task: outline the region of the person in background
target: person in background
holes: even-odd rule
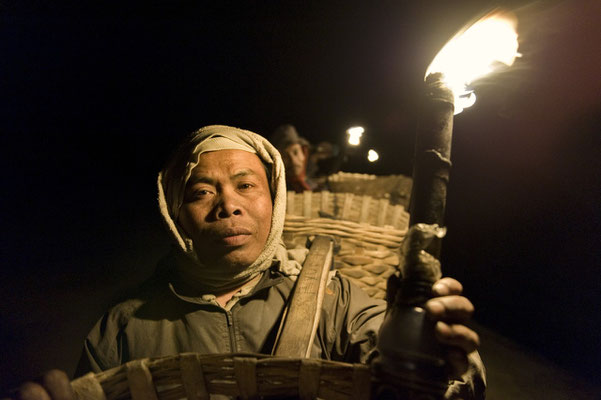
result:
[[[307,177],[319,187],[323,190],[327,190],[327,177],[340,171],[343,160],[343,156],[338,145],[336,145],[329,141],[321,141],[316,144],[318,145],[313,146],[310,152],[307,168]]]
[[[317,186],[307,177],[307,166],[309,161],[310,143],[304,138],[299,135],[295,127],[290,124],[284,124],[277,127],[270,138],[270,142],[275,146],[282,156],[286,171],[286,180],[287,190],[291,190],[297,193],[314,190]]]

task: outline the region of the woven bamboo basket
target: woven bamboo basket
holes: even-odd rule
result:
[[[339,172],[327,177],[327,186],[331,192],[349,193],[353,193],[357,195],[368,195],[374,198],[384,198],[388,200],[394,205],[398,204],[408,208],[412,189],[412,178],[401,174],[393,175],[377,175],[343,172]]]
[[[333,236],[338,244],[339,250],[335,258],[334,267],[374,298],[385,298],[386,284],[387,278],[394,272],[399,263],[399,250],[408,226],[409,216],[402,205],[392,205],[387,199],[349,193],[307,192],[300,193],[288,192],[287,209],[283,239],[288,248],[304,248],[308,239],[316,234]]]
[[[336,400],[369,399],[370,389],[370,373],[368,365],[352,364],[321,360],[281,358],[264,355],[243,353],[232,354],[200,355],[196,353],[183,353],[178,355],[137,360],[97,374],[90,373],[71,382],[78,399],[135,400],[174,400],[178,399],[201,400],[208,400],[211,395],[221,395],[244,399],[272,398],[329,399]]]

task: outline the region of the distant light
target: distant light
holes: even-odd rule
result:
[[[371,149],[369,149],[367,157],[368,161],[373,162],[377,161],[379,159],[379,155],[375,150]]]
[[[350,145],[357,146],[361,143],[360,142],[362,136],[365,131],[363,127],[359,126],[355,126],[357,127],[352,127],[348,129],[347,130],[348,138],[348,142]]]

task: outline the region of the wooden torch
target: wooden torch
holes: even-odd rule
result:
[[[372,364],[375,381],[372,398],[379,399],[394,399],[427,400],[442,399],[448,385],[442,351],[434,336],[434,323],[426,318],[424,304],[431,296],[431,285],[442,276],[438,259],[440,252],[440,241],[445,232],[443,226],[448,179],[451,166],[450,157],[454,108],[453,92],[442,83],[442,74],[436,73],[426,77],[416,138],[412,193],[410,211],[410,227],[402,249],[402,259],[399,273],[389,278],[387,290],[388,310],[379,334],[377,355]]]
[[[374,378],[371,398],[382,399],[434,400],[442,399],[448,386],[442,350],[434,337],[434,323],[426,318],[424,304],[430,298],[432,284],[441,277],[439,258],[442,238],[445,234],[444,221],[447,187],[451,165],[450,157],[454,113],[472,105],[475,99],[468,87],[473,81],[492,72],[500,64],[510,66],[519,55],[516,28],[517,21],[512,15],[495,10],[460,32],[444,46],[429,66],[420,105],[414,157],[413,184],[410,211],[410,226],[401,250],[401,264],[397,273],[389,278],[387,289],[387,313],[379,334],[377,352],[371,365]]]

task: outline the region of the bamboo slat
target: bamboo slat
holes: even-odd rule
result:
[[[364,195],[368,195],[376,199],[383,198],[389,200],[392,205],[400,204],[408,208],[412,187],[412,178],[401,174],[379,176],[367,174],[339,172],[327,177],[328,186],[332,192],[338,192],[343,193],[350,192],[360,196]]]
[[[352,193],[316,192],[307,191],[302,193],[287,192],[287,215],[294,215],[309,218],[316,218],[327,216],[339,220],[362,223],[379,226],[389,226],[396,229],[406,229],[409,217],[403,205],[390,203],[388,199],[379,199],[366,195],[356,195]]]

